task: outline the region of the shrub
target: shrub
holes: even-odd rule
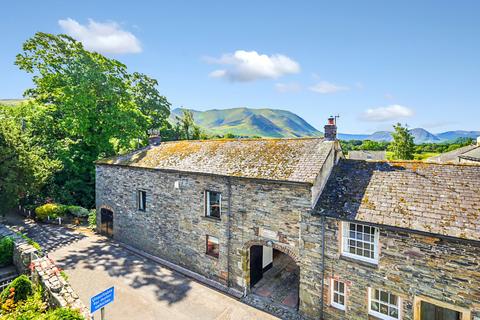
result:
[[[41,246],[36,242],[35,241],[24,234],[20,232],[17,232],[17,234],[27,241],[28,244],[33,246],[36,249],[41,252],[42,250]]]
[[[14,242],[12,238],[10,237],[3,237],[0,241],[0,266],[4,266],[12,264],[13,260],[13,254]]]
[[[76,217],[81,218],[88,217],[89,213],[89,210],[80,206],[68,206],[67,209],[69,213]]]
[[[43,319],[48,320],[84,320],[84,317],[76,310],[65,308],[58,308],[48,312]]]
[[[1,296],[2,304],[9,298],[13,287],[14,293],[14,299],[15,303],[19,301],[27,300],[27,297],[33,293],[32,287],[32,283],[29,278],[25,275],[21,275],[16,278],[2,291]]]
[[[31,320],[42,319],[43,314],[47,308],[47,304],[42,300],[42,290],[40,286],[38,286],[33,295],[29,296],[24,302],[20,302],[12,313],[8,314],[2,314],[1,320]]]
[[[96,209],[91,209],[88,216],[88,223],[90,228],[94,229],[96,226]]]
[[[35,213],[38,220],[43,221],[47,220],[47,216],[53,219],[64,216],[66,212],[66,206],[61,205],[52,203],[47,203],[35,209]]]

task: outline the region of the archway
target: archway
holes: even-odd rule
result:
[[[273,304],[279,304],[294,309],[298,309],[299,301],[299,287],[300,269],[297,257],[289,248],[271,243],[264,243],[260,242],[251,245],[248,250],[249,259],[248,268],[248,284],[250,293],[259,296]]]

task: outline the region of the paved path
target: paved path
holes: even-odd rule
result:
[[[69,281],[84,302],[88,305],[90,297],[111,286],[115,286],[116,301],[111,305],[106,307],[106,318],[118,320],[138,320],[160,319],[164,320],[201,319],[217,319],[246,320],[259,319],[272,320],[277,318],[249,306],[237,300],[196,282],[184,276],[163,267],[158,264],[136,255],[121,247],[116,243],[96,234],[87,235],[75,232],[62,227],[45,225],[28,224],[21,227],[31,237],[40,243],[59,266],[63,268],[69,277]],[[95,314],[96,320],[101,315]]]

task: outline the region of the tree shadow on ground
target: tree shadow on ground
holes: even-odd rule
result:
[[[106,271],[110,277],[118,278],[122,278],[126,284],[135,289],[151,286],[155,293],[158,301],[166,301],[170,305],[179,301],[186,297],[187,293],[191,288],[190,284],[191,280],[177,273],[167,269],[156,263],[135,255],[117,244],[113,241],[105,238],[98,237],[97,239],[91,241],[87,247],[73,250],[64,258],[56,261],[58,265],[67,270],[82,267],[90,270],[101,269]]]

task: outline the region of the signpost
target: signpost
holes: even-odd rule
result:
[[[104,307],[108,304],[114,301],[114,287],[111,287],[100,293],[92,297],[91,300],[90,309],[90,313],[92,314],[99,309],[101,309],[101,320],[105,320],[105,311]]]

